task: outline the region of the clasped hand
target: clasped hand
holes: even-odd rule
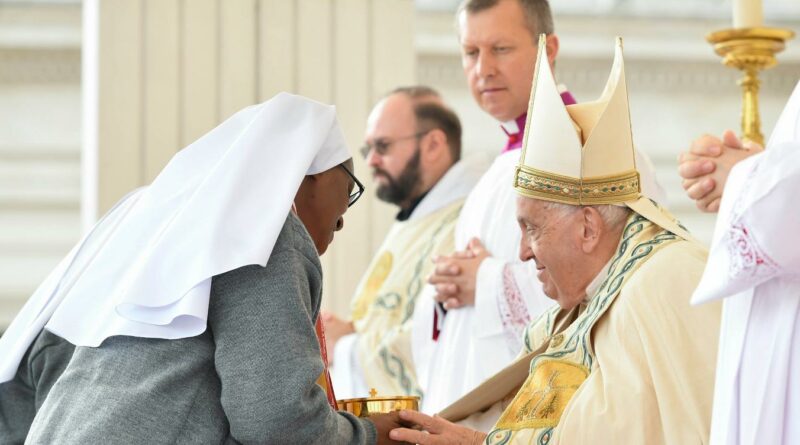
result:
[[[689,197],[695,201],[698,208],[705,212],[718,212],[725,183],[732,167],[741,160],[763,150],[761,146],[752,142],[739,140],[733,132],[729,130],[720,138],[708,135],[704,135],[693,142],[689,152],[680,153],[679,162],[679,173],[683,179],[682,185]]]
[[[452,309],[474,305],[477,272],[482,261],[491,255],[485,248],[478,238],[473,238],[469,243],[465,251],[457,251],[449,255],[436,256],[432,259],[435,265],[433,273],[428,277],[428,282],[434,286],[436,290],[435,300],[444,304],[445,309]]]

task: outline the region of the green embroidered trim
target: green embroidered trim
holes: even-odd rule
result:
[[[379,295],[376,299],[374,305],[383,309],[390,310],[396,309],[400,305],[401,301],[401,297],[399,293],[395,292],[391,292]]]
[[[410,395],[414,395],[422,397],[422,392],[418,385],[411,378],[408,374],[405,366],[401,360],[394,355],[389,353],[387,349],[383,348],[379,353],[383,367],[389,376],[393,377],[398,384],[402,387],[406,394]]]
[[[605,312],[619,293],[627,278],[631,276],[643,262],[659,248],[682,239],[666,230],[657,231],[651,238],[632,246],[633,239],[647,228],[655,225],[640,215],[634,213],[629,219],[623,232],[619,247],[611,262],[607,276],[591,300],[585,311],[576,321],[577,325],[571,326],[563,333],[569,335],[561,349],[536,356],[531,362],[530,370],[534,370],[538,364],[544,360],[557,360],[580,351],[580,355],[571,360],[579,359],[581,364],[591,371],[594,360],[594,355],[590,341],[591,328]],[[542,315],[526,329],[526,347],[531,350],[528,333],[532,327],[544,322],[547,334],[552,334],[553,325],[552,321],[561,309],[555,307]],[[504,429],[495,429],[489,433],[486,443],[497,444],[508,442],[513,434],[512,430]],[[546,428],[537,433],[536,441],[537,445],[547,445],[552,437],[553,428]],[[505,441],[490,442],[489,438],[504,438]]]
[[[633,214],[624,230],[620,245],[616,254],[610,265],[608,275],[589,303],[583,315],[575,322],[579,323],[571,332],[562,349],[555,352],[541,354],[533,359],[531,363],[532,370],[538,361],[548,358],[557,359],[576,352],[579,347],[584,351],[582,362],[588,369],[592,369],[594,359],[590,343],[590,329],[603,314],[620,290],[625,281],[643,260],[653,253],[655,247],[673,241],[681,240],[677,236],[665,230],[657,233],[654,237],[635,246],[631,246],[631,240],[642,232],[646,227],[653,224],[639,214]],[[625,257],[630,257],[621,266],[619,262]]]

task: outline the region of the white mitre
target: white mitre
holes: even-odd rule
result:
[[[621,38],[617,38],[614,63],[604,91],[598,100],[571,105],[563,105],[546,55],[545,36],[541,34],[520,164],[515,171],[514,186],[518,193],[527,197],[573,205],[617,204],[626,206],[656,224],[685,239],[694,239],[673,217],[641,193],[640,176],[636,168],[634,147],[631,129]]]

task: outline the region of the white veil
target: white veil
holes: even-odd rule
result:
[[[99,346],[106,338],[116,335],[171,339],[197,336],[206,329],[211,277],[250,264],[266,265],[303,177],[327,170],[351,158],[332,106],[283,93],[262,104],[245,108],[175,155],[150,186],[134,192],[119,202],[70,253],[37,289],[0,340],[0,383],[12,379],[27,349],[43,327],[78,346]]]

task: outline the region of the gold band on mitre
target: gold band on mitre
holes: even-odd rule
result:
[[[632,170],[609,176],[577,179],[539,170],[521,164],[515,169],[514,187],[517,192],[528,197],[574,205],[620,204],[625,202],[637,200],[641,195],[640,188],[640,179],[638,171]]]

